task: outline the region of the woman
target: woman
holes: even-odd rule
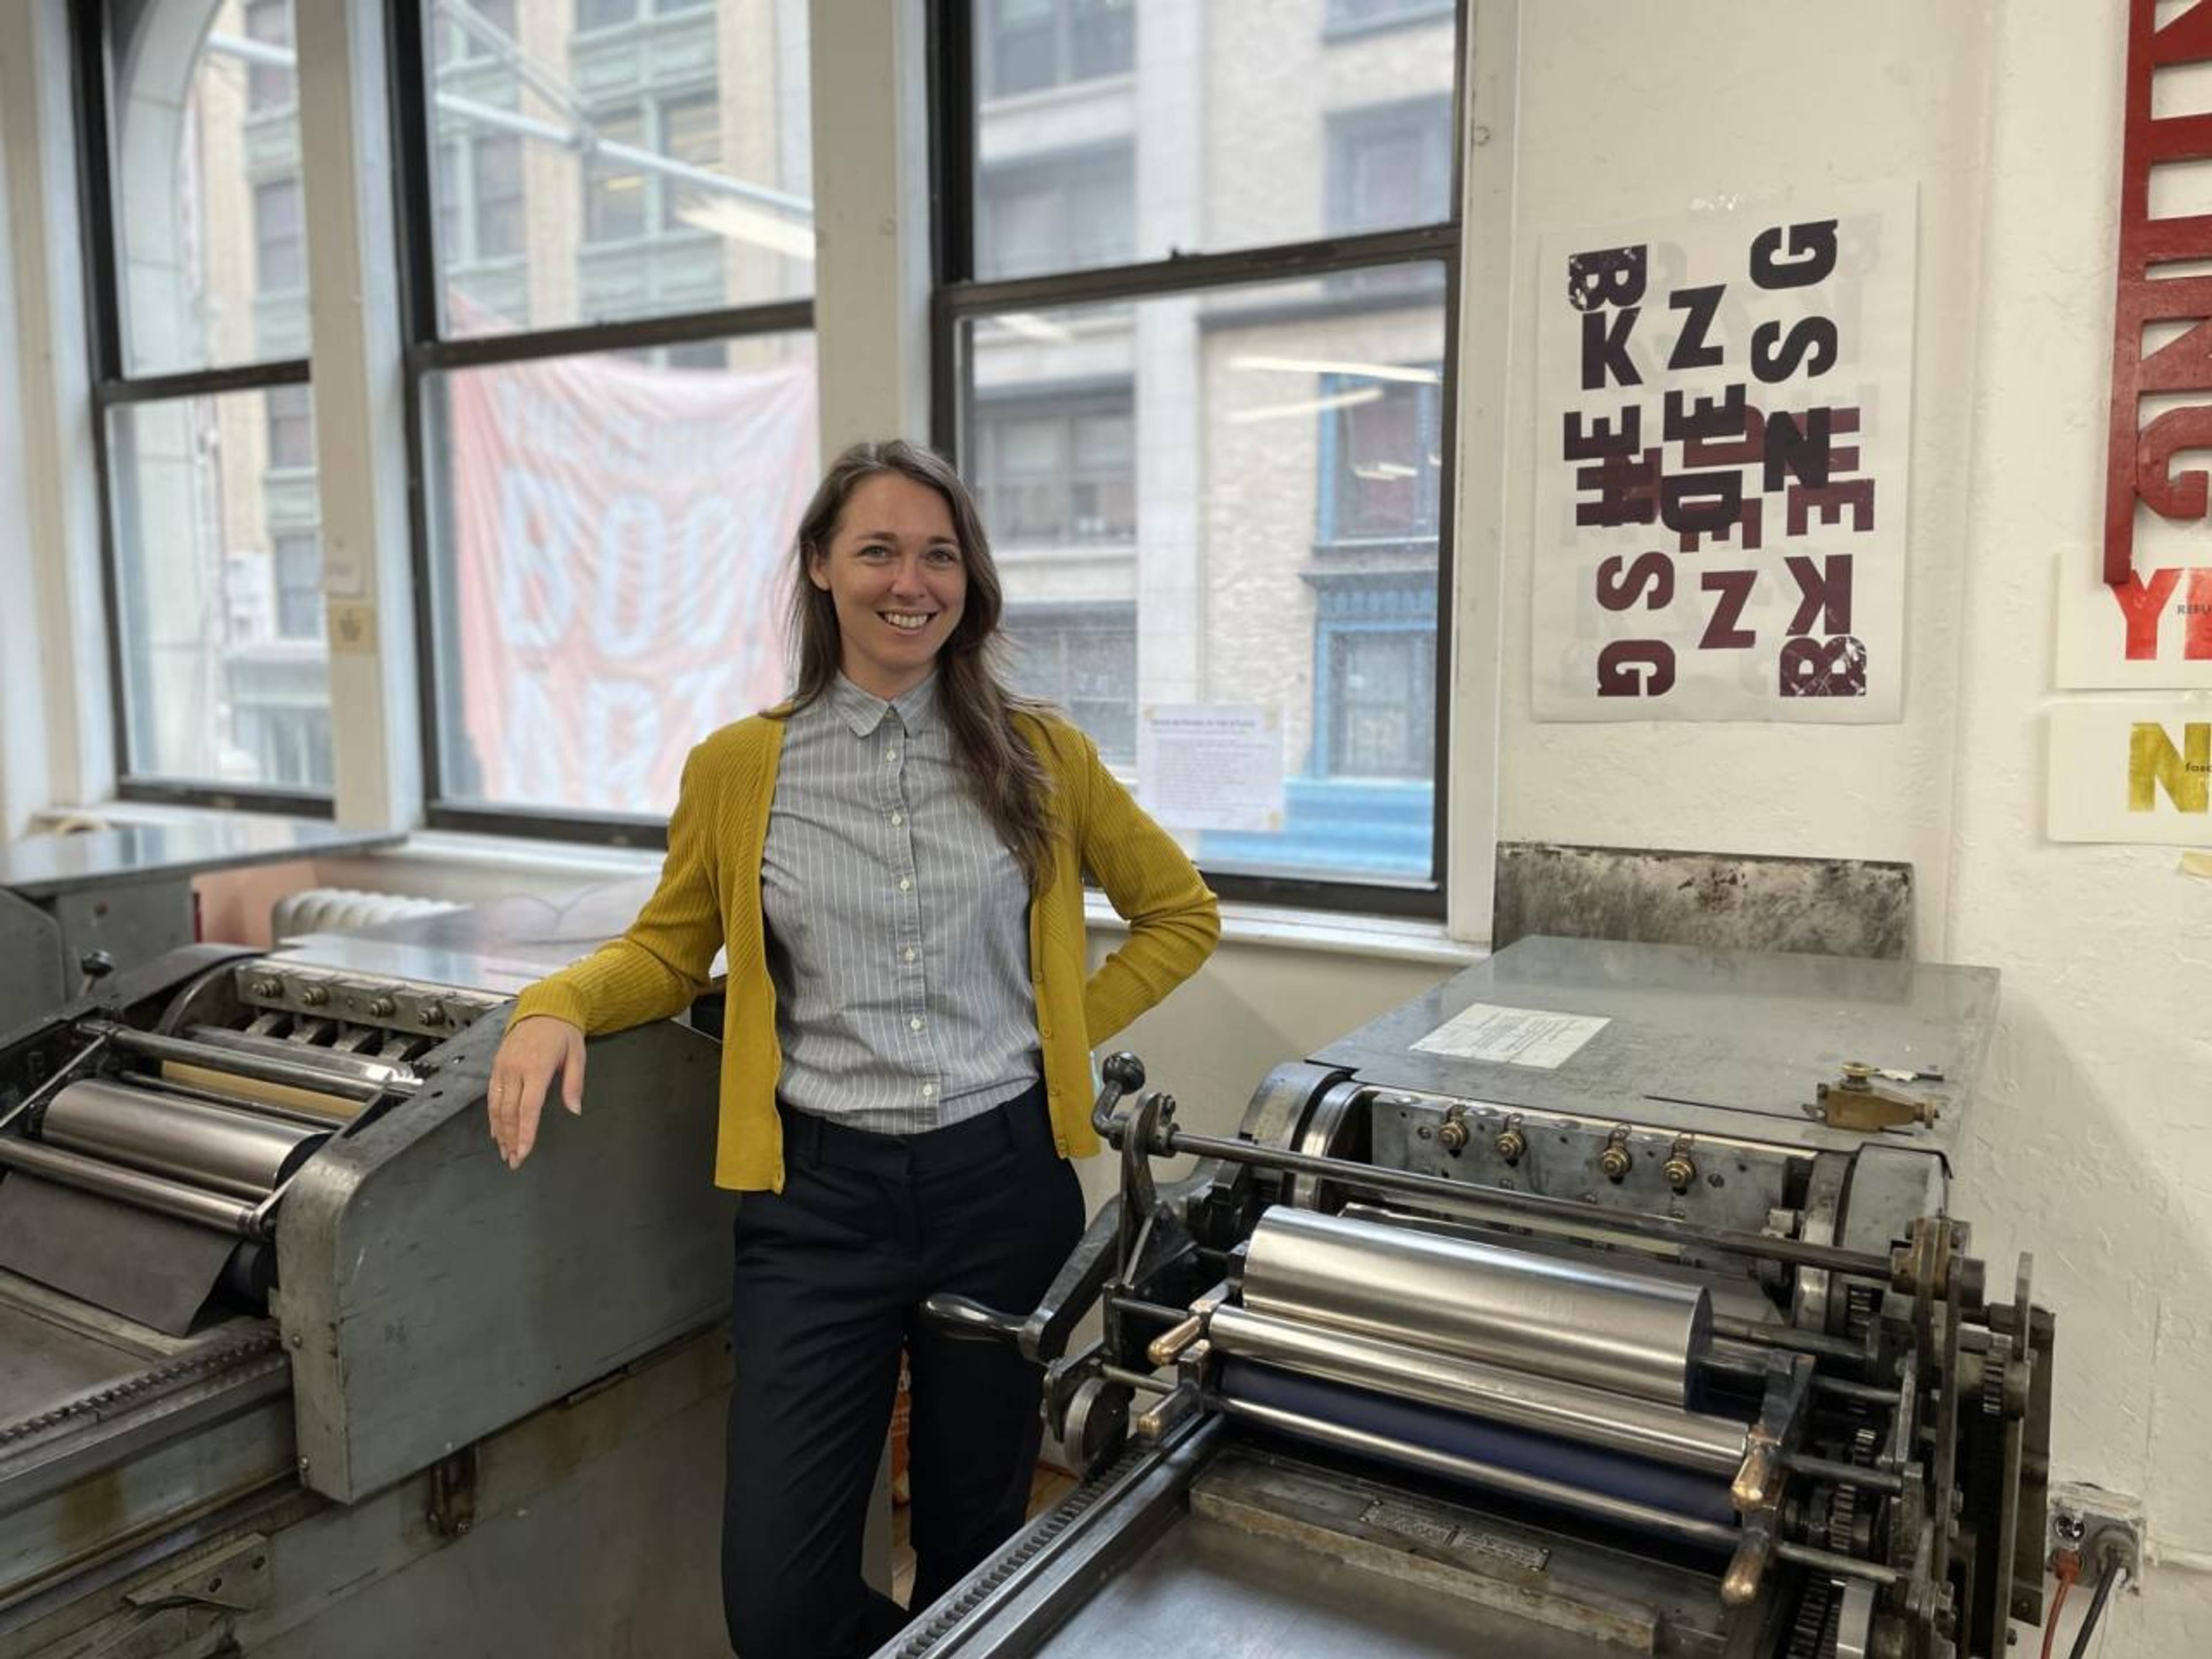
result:
[[[789,703],[716,732],[687,761],[660,884],[625,936],[521,995],[491,1074],[491,1132],[511,1167],[527,1158],[554,1074],[572,1113],[581,1107],[586,1037],[678,1014],[703,989],[715,951],[727,949],[728,983],[715,1181],[746,1194],[736,1225],[732,1386],[723,1553],[729,1635],[742,1659],[866,1653],[896,1631],[904,1614],[860,1578],[862,1528],[904,1347],[912,1370],[911,1491],[918,1611],[1021,1524],[1038,1444],[1040,1376],[1008,1346],[949,1338],[919,1318],[924,1297],[945,1291],[1012,1310],[1033,1306],[1080,1234],[1084,1206],[1068,1158],[1091,1153],[1089,1053],[1198,969],[1218,935],[1217,903],[1175,842],[1137,807],[1079,729],[1007,692],[990,663],[1002,592],[974,502],[954,471],[929,451],[896,441],[854,446],[833,464],[799,525],[792,599],[799,678]],[[1081,893],[1087,871],[1130,924],[1127,941],[1089,973]]]

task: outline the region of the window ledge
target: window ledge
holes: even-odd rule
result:
[[[1342,956],[1463,967],[1488,956],[1487,947],[1451,939],[1439,922],[1226,902],[1221,906],[1224,943],[1298,950]],[[1126,931],[1127,926],[1103,894],[1085,891],[1086,927],[1101,931]]]
[[[631,848],[453,830],[416,830],[399,846],[379,853],[380,859],[489,869],[555,878],[571,874],[581,881],[654,874],[661,868],[665,855],[657,849]]]

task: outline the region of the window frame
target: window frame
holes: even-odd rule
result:
[[[966,382],[961,341],[969,323],[997,313],[1189,295],[1218,289],[1431,264],[1442,270],[1441,464],[1437,475],[1436,678],[1430,878],[1407,884],[1200,867],[1222,898],[1314,909],[1443,919],[1449,878],[1452,631],[1449,624],[1453,589],[1458,373],[1463,265],[1462,198],[1466,155],[1455,136],[1466,129],[1470,0],[1437,0],[1432,10],[1363,28],[1451,17],[1455,71],[1449,100],[1450,158],[1447,218],[1419,226],[1163,258],[1041,276],[980,279],[975,274],[982,216],[976,191],[976,127],[984,98],[975,65],[977,19],[965,0],[931,0],[927,13],[933,215],[931,337],[933,441],[965,472],[972,462],[971,388]],[[1343,296],[1345,306],[1404,304],[1408,295],[1387,290]]]
[[[424,822],[429,829],[665,851],[668,830],[665,817],[586,811],[581,809],[458,802],[447,797],[447,758],[441,749],[441,688],[459,681],[438,625],[432,515],[441,506],[431,483],[434,459],[428,453],[428,419],[444,374],[455,371],[584,355],[632,351],[769,334],[814,331],[815,301],[811,296],[606,322],[520,329],[496,335],[447,337],[440,332],[437,211],[432,185],[437,143],[430,93],[431,62],[421,0],[394,0],[385,8],[393,161],[391,175],[399,270],[404,410],[407,447],[409,519],[416,658],[416,682]],[[603,33],[695,10],[696,6],[641,3],[629,21],[588,33]],[[655,93],[639,98],[641,135],[653,131]],[[655,235],[656,216],[648,211],[643,234]],[[586,240],[578,252],[607,246]]]
[[[70,15],[77,205],[84,237],[82,279],[89,349],[92,447],[99,498],[97,520],[112,739],[117,763],[115,795],[120,800],[280,813],[302,817],[334,818],[335,790],[295,790],[264,786],[233,787],[213,781],[135,772],[131,727],[131,690],[125,665],[114,452],[110,418],[125,406],[311,384],[310,358],[301,356],[140,375],[131,374],[125,353],[112,118],[109,87],[111,6],[108,0],[72,0]],[[304,265],[304,183],[301,179],[302,258]],[[250,109],[249,120],[274,110]]]

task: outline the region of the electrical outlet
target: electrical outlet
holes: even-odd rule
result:
[[[2047,1512],[2046,1561],[2063,1549],[2081,1553],[2082,1578],[2092,1579],[2102,1570],[2102,1563],[2094,1553],[2116,1547],[2128,1575],[2128,1589],[2137,1589],[2142,1571],[2144,1521],[2143,1505],[2139,1498],[2085,1482],[2055,1483],[2050,1490]]]

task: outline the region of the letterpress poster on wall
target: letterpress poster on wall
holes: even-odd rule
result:
[[[1869,723],[1901,717],[1916,222],[1915,187],[1891,184],[1794,197],[1785,201],[1547,235],[1540,267],[1533,648],[1534,707],[1539,720],[1729,720]]]

